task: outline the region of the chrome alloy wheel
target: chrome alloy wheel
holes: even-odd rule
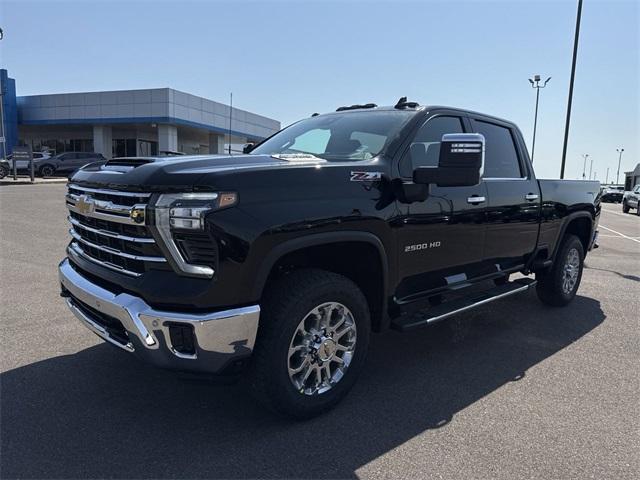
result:
[[[562,285],[563,292],[566,294],[571,294],[577,282],[580,269],[580,256],[578,251],[576,248],[572,248],[567,254],[563,268]]]
[[[353,359],[356,343],[356,326],[354,318],[350,310],[342,304],[335,302],[329,302],[317,306],[306,315],[299,324],[291,340],[288,355],[288,371],[290,380],[299,392],[306,395],[314,395],[323,393],[331,389],[341,380]]]

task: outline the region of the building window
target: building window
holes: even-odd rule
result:
[[[136,139],[112,139],[112,153],[113,157],[133,157],[137,156],[136,147]]]

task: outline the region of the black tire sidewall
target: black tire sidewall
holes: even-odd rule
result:
[[[40,175],[43,177],[47,177],[51,176],[55,173],[55,169],[53,166],[46,164],[48,165],[43,165],[40,169]],[[45,173],[46,170],[49,170],[49,173]]]
[[[346,278],[336,275],[338,281],[333,285],[322,283],[313,291],[308,293],[302,301],[292,302],[283,309],[282,306],[273,312],[266,311],[266,321],[275,322],[278,326],[277,333],[270,339],[267,348],[273,349],[273,353],[268,357],[266,368],[274,373],[268,386],[268,395],[273,399],[272,406],[276,411],[300,418],[310,417],[326,411],[342,399],[354,384],[365,363],[370,333],[370,317],[366,300],[358,288]],[[343,378],[328,391],[317,395],[305,395],[296,390],[288,375],[288,353],[290,342],[301,320],[317,306],[329,302],[341,303],[351,311],[355,320],[357,338],[354,356]]]
[[[584,262],[584,249],[582,244],[578,237],[571,235],[566,238],[559,253],[553,274],[553,286],[554,294],[559,297],[560,303],[567,304],[572,301],[575,296],[580,285],[583,272]],[[568,254],[574,248],[578,251],[580,262],[578,276],[577,280],[571,292],[569,293],[564,292],[562,284],[563,282],[563,272]]]

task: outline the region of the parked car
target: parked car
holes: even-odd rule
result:
[[[34,162],[36,172],[43,177],[47,177],[56,174],[70,174],[86,164],[104,160],[106,160],[102,154],[90,152],[65,152],[49,158],[41,158]]]
[[[59,265],[61,292],[73,314],[89,329],[107,342],[160,367],[222,375],[245,375],[252,392],[271,410],[297,418],[308,418],[332,408],[346,395],[364,368],[370,334],[394,329],[406,332],[534,287],[541,301],[557,308],[571,303],[579,288],[585,255],[595,247],[600,210],[598,181],[537,180],[520,131],[512,122],[475,112],[438,106],[422,107],[403,98],[394,106],[357,105],[305,119],[289,126],[242,155],[119,159],[83,167],[71,177],[66,198],[72,230],[66,258]],[[519,272],[528,276],[510,281],[510,275]]]
[[[639,206],[640,198],[640,184],[637,184],[631,191],[625,192],[622,201],[622,209],[624,213],[629,213],[630,209],[632,208],[636,209],[636,214],[640,216],[640,210]]]
[[[602,193],[602,202],[612,202],[617,203],[621,202],[623,197],[624,191],[624,186],[614,185],[609,186],[604,186]]]
[[[10,174],[11,170],[11,165],[9,161],[3,158],[4,159],[0,159],[0,179],[4,178]]]

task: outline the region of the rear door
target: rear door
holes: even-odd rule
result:
[[[486,264],[497,270],[508,270],[523,265],[536,247],[539,225],[541,198],[538,183],[530,169],[525,147],[518,132],[512,124],[478,116],[471,116],[471,124],[475,132],[485,136],[485,160],[483,177],[488,191],[487,222],[484,256]]]
[[[487,190],[482,181],[479,185],[468,187],[439,187],[431,184],[429,197],[424,201],[402,206],[407,209],[398,231],[399,285],[395,296],[400,300],[423,294],[437,288],[464,282],[479,275],[483,255]],[[423,166],[438,166],[440,142],[443,134],[469,132],[468,119],[457,112],[437,111],[419,127],[409,147],[401,158],[399,165],[400,175],[409,181],[415,168]],[[412,155],[411,146],[417,143],[425,144],[425,149],[413,149],[422,155]]]

